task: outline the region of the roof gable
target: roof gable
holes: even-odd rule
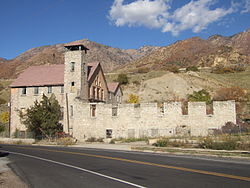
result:
[[[116,93],[119,87],[119,82],[112,82],[107,84],[108,86],[108,88],[109,92]]]

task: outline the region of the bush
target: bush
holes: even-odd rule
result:
[[[71,137],[63,137],[65,138],[61,138],[57,139],[57,145],[65,145],[63,146],[74,145],[76,143],[76,139],[75,139]]]
[[[227,134],[233,134],[241,132],[240,131],[239,126],[238,126],[232,122],[228,122],[223,126],[221,128],[222,133]]]
[[[204,138],[201,142],[200,140],[199,147],[202,148],[206,149],[223,150],[235,150],[237,147],[237,142],[236,140],[231,138],[232,137],[228,137],[226,140],[222,141],[213,141],[213,139],[211,137],[208,137]]]
[[[169,66],[168,68],[167,66],[167,71],[169,71],[175,73],[179,73],[180,72],[178,67],[174,66]]]
[[[212,102],[210,94],[205,90],[203,89],[199,91],[198,92],[194,91],[193,94],[188,95],[188,101],[193,102],[197,102],[202,101],[207,103],[205,104],[210,104]]]
[[[195,66],[191,66],[186,68],[186,72],[191,71],[196,72],[200,70]]]
[[[127,102],[130,103],[138,104],[139,102],[139,96],[132,94],[131,95],[130,93],[129,98]]]
[[[168,146],[169,143],[169,139],[167,138],[162,138],[158,140],[157,141],[155,144],[152,144],[157,147],[164,147]]]
[[[117,83],[118,81],[119,83],[124,85],[128,84],[128,78],[126,74],[119,74],[117,79]]]
[[[138,68],[137,73],[148,73],[150,70],[150,68],[146,67],[140,67],[142,68]]]
[[[217,66],[212,69],[212,73],[219,74],[234,73],[235,72],[232,68],[219,66]]]

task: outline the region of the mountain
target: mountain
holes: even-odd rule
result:
[[[119,71],[135,71],[141,68],[148,68],[151,70],[162,70],[167,69],[172,66],[182,67],[195,66],[207,67],[211,67],[219,65],[225,66],[229,66],[242,64],[243,65],[250,64],[250,28],[246,31],[230,37],[224,37],[219,35],[215,35],[210,37],[206,40],[196,37],[180,41],[168,46],[162,47],[156,50],[147,56],[141,58],[131,62],[123,66]]]
[[[63,53],[65,53],[64,44],[55,44],[57,45],[52,45],[33,48],[23,53],[12,60],[4,61],[0,65],[0,78],[14,78],[24,70],[30,66],[35,65],[56,64],[60,64],[64,63],[64,57]],[[90,49],[88,52],[88,62],[95,61],[100,61],[105,72],[109,72],[122,65],[146,55],[159,48],[158,47],[146,46],[137,50],[136,49],[124,50],[117,48],[113,48],[109,46],[104,45],[93,42],[87,39],[82,39],[84,40],[80,40],[86,47]]]
[[[88,53],[88,61],[100,61],[105,72],[117,71],[120,72],[132,72],[142,68],[148,70],[166,70],[170,67],[177,66],[178,68],[192,66],[211,67],[219,65],[227,66],[243,64],[244,65],[250,64],[250,28],[247,31],[239,33],[230,37],[226,37],[218,35],[211,36],[206,40],[196,37],[180,41],[168,46],[161,47],[151,46],[144,46],[138,49],[128,49],[126,50],[112,47],[101,44],[85,39],[80,40],[86,47],[90,49]],[[65,50],[63,46],[65,44],[55,44],[57,45],[52,45],[33,48],[25,52],[11,60],[0,59],[0,78],[14,78],[29,66],[33,65],[56,64],[60,64],[64,63],[64,56],[63,54]]]
[[[0,63],[5,62],[3,61],[7,61],[7,59],[3,58],[0,57]]]

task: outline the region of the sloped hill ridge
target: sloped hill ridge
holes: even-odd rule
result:
[[[206,41],[198,37],[195,37],[177,42],[169,46],[162,47],[156,50],[148,56],[145,56],[130,63],[121,68],[122,71],[127,70],[133,70],[133,68],[147,67],[153,70],[161,70],[168,67],[172,66],[183,67],[194,66],[198,66],[209,67],[219,65],[227,65],[250,64],[250,28],[246,31],[230,37],[225,37],[218,35],[210,36]]]
[[[24,70],[30,66],[36,65],[55,64],[60,64],[64,63],[64,56],[63,54],[65,51],[63,44],[57,44],[55,45],[51,45],[33,48],[23,53],[12,60],[4,61],[0,65],[0,78],[14,78]],[[124,50],[117,48],[113,48],[109,46],[104,45],[93,42],[87,39],[82,39],[84,40],[80,40],[86,47],[90,49],[88,53],[88,61],[100,61],[105,72],[108,72],[122,65],[145,55],[147,55],[153,51],[158,48],[152,46],[137,50]]]

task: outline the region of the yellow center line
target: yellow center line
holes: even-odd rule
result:
[[[64,151],[48,149],[37,148],[29,147],[20,147],[12,146],[12,147],[24,149],[38,150],[43,151],[53,152],[70,154],[77,155],[92,157],[120,161],[131,163],[140,164],[146,165],[159,167],[177,170],[188,172],[198,173],[200,174],[211,175],[215,176],[228,178],[235,179],[239,180],[250,181],[250,177],[239,176],[221,173],[214,172],[202,170],[174,166],[161,164],[140,161],[127,159],[122,158],[105,156],[101,155],[90,154],[77,152]]]

